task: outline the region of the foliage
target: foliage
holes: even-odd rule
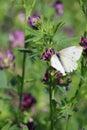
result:
[[[0,3],[0,19],[1,23],[0,38],[0,46],[1,44],[0,53],[0,114],[0,130],[45,130],[59,130],[80,130],[87,129],[87,111],[86,113],[87,105],[86,101],[87,97],[87,92],[86,88],[87,84],[87,38],[87,2],[83,0],[78,1],[76,0],[71,1],[67,0],[62,0],[61,5],[62,3],[61,9],[63,12],[62,14],[55,9],[53,5],[56,1],[42,0],[13,0],[9,0],[5,1],[1,0]],[[83,52],[78,62],[78,68],[74,72],[66,74],[65,76],[59,76],[57,71],[51,68],[50,59],[55,51],[55,55],[60,50],[74,45],[77,46],[83,46]],[[9,49],[9,54],[4,57],[4,53]],[[23,36],[24,34],[25,40],[21,35],[21,31]],[[45,58],[45,61],[41,60]]]

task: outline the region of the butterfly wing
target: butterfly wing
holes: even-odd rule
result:
[[[63,49],[60,51],[59,52],[60,56],[61,55],[67,56],[77,61],[80,57],[82,53],[83,49],[83,47],[79,46],[74,46],[70,47]]]
[[[65,75],[65,71],[63,67],[56,54],[55,54],[53,55],[52,56],[50,62],[51,62],[51,66],[62,73],[64,75]]]
[[[83,48],[79,46],[71,46],[73,47],[69,47],[64,49],[60,51],[59,52],[60,59],[63,66],[65,70],[65,72],[72,72],[72,71],[77,69],[78,66],[77,61],[80,57],[82,53]]]
[[[61,62],[65,70],[65,72],[72,72],[72,71],[77,69],[78,65],[76,61],[76,60],[69,58],[71,57],[64,56],[60,56],[61,58]]]

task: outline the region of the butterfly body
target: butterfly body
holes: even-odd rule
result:
[[[63,75],[63,76],[67,74],[65,73],[73,72],[73,70],[76,70],[78,66],[77,61],[80,57],[82,53],[83,48],[79,46],[71,46],[73,47],[69,47],[62,50],[57,53],[53,54],[51,58],[51,66],[56,69],[56,70],[61,72]]]

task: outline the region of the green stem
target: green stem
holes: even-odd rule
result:
[[[26,53],[23,53],[23,59],[22,66],[22,70],[21,83],[19,93],[19,108],[21,111],[22,103],[22,99],[23,91],[24,83],[25,71],[25,67],[26,57]],[[23,0],[23,5],[24,9],[26,9],[25,6],[25,0]],[[25,42],[24,44],[24,48],[27,48],[27,46]],[[26,28],[26,24],[25,22],[25,26]],[[26,16],[25,19],[26,21]],[[25,32],[25,31],[24,30],[24,32]]]
[[[22,76],[21,80],[20,93],[19,106],[20,110],[21,109],[22,103],[22,99],[23,91],[24,83],[25,71],[25,66],[26,56],[26,52],[25,54],[24,52],[23,57],[22,70]]]
[[[52,102],[52,86],[50,86],[49,92],[50,104],[50,116],[51,126],[50,130],[53,130],[53,115]]]
[[[66,126],[65,130],[68,130],[69,125],[69,121],[70,117],[68,116],[66,124]]]

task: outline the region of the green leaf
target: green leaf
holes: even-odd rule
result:
[[[17,125],[10,126],[12,125],[10,124],[9,123],[5,125],[1,130],[20,130],[19,126],[18,128]],[[27,129],[22,129],[25,130],[29,130]]]
[[[9,130],[21,130],[16,126],[18,125],[15,125],[11,126]]]
[[[37,37],[33,37],[26,40],[25,43],[29,43],[33,41],[33,42],[40,41],[38,40],[42,39],[42,34],[39,38],[39,36]]]
[[[18,51],[26,53],[29,53],[32,52],[27,49],[23,48],[18,48]]]
[[[77,70],[75,73],[75,74],[86,83],[87,83],[87,78],[86,77],[84,78],[81,74],[81,72],[80,74]]]
[[[59,28],[60,28],[65,24],[61,22],[59,22],[56,26],[54,30],[54,36],[55,34]]]
[[[25,6],[26,10],[26,15],[30,16],[36,3],[36,0],[32,0],[34,1],[25,1],[25,2],[26,8]],[[32,2],[32,3],[31,4],[31,2]]]
[[[25,124],[23,127],[23,130],[28,130],[28,128]]]
[[[66,94],[66,90],[62,87],[58,85],[56,85],[56,88],[57,86],[61,93],[62,92],[64,94]]]
[[[1,130],[9,130],[10,126],[10,124],[6,124]]]
[[[31,35],[41,37],[39,36],[43,36],[41,35],[44,33],[39,30],[35,30],[29,27],[27,29],[28,33],[29,31]]]
[[[81,0],[79,0],[81,7],[83,6],[83,1]]]
[[[1,70],[0,73],[0,88],[6,88],[7,86],[7,79],[5,71]]]
[[[32,82],[35,80],[33,79],[25,79],[24,81],[25,83]]]

